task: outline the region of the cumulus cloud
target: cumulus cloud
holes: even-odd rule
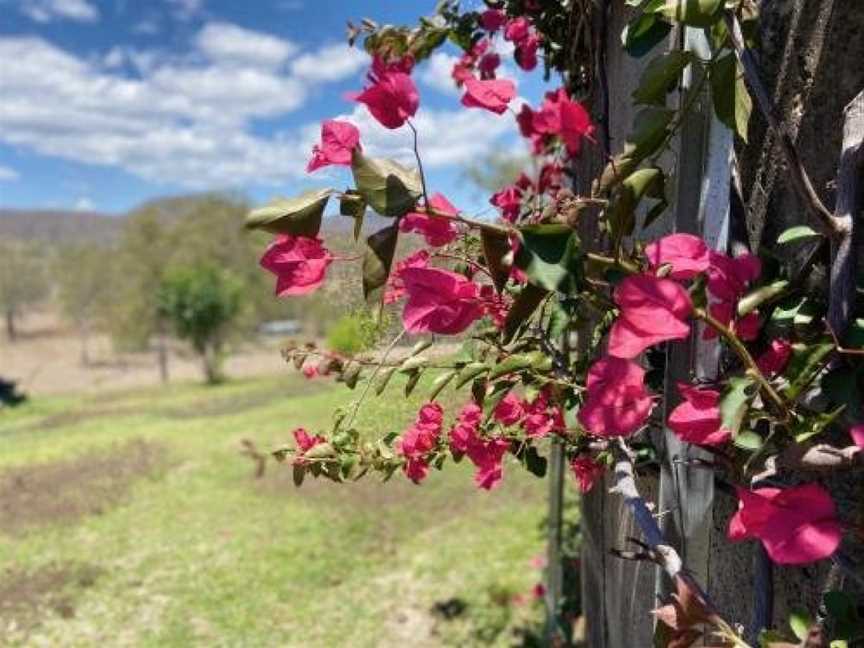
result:
[[[262,137],[255,129],[257,119],[286,119],[301,106],[316,83],[332,82],[360,69],[364,64],[359,57],[346,62],[347,51],[336,57],[334,45],[325,45],[286,62],[294,45],[278,39],[255,49],[240,44],[240,37],[214,46],[205,33],[212,23],[195,39],[195,50],[188,55],[168,57],[145,51],[119,50],[100,59],[79,57],[38,37],[0,37],[0,60],[15,61],[16,65],[0,66],[0,87],[4,87],[4,99],[0,104],[0,141],[42,154],[75,161],[118,167],[148,180],[193,188],[211,188],[274,185],[301,178],[312,146],[319,136],[318,123],[294,124],[273,136]],[[511,115],[496,116],[481,110],[428,110],[422,107],[416,118],[425,163],[430,168],[464,163],[488,150],[516,128]],[[412,161],[410,130],[390,131],[377,124],[359,104],[348,117],[360,127],[364,146],[371,153]],[[245,36],[252,32],[238,28],[226,31]],[[312,60],[318,60],[322,69],[313,72]],[[134,77],[123,73],[126,67],[135,68]]]
[[[12,182],[17,180],[20,178],[20,174],[16,170],[4,165],[0,165],[0,182]]]
[[[98,8],[86,0],[24,0],[20,6],[20,11],[34,21],[42,23],[65,19],[80,22],[95,22],[99,20],[100,16]]]
[[[210,60],[227,64],[248,65],[264,67],[278,67],[297,51],[297,45],[272,35],[246,29],[230,23],[212,22],[205,25],[196,38],[196,46]]]
[[[459,57],[439,51],[432,54],[420,75],[420,81],[426,85],[445,94],[454,95],[459,95],[459,90],[456,86],[451,76],[453,67],[459,60]]]
[[[322,46],[314,52],[301,55],[291,63],[291,72],[300,79],[317,82],[331,82],[341,80],[355,75],[369,63],[369,56],[358,48],[349,47],[347,44],[335,43]]]
[[[88,197],[79,197],[73,206],[76,211],[92,211],[96,208],[93,200]]]

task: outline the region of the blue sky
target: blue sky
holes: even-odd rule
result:
[[[0,0],[0,207],[84,209],[121,213],[154,196],[209,190],[235,190],[258,202],[317,186],[347,186],[350,176],[342,170],[324,169],[308,177],[303,171],[322,119],[347,116],[360,127],[363,144],[370,153],[406,159],[410,152],[410,130],[388,131],[375,124],[363,107],[344,99],[345,92],[360,89],[369,60],[362,51],[345,46],[345,20],[367,17],[383,22],[409,25],[432,10],[435,0],[243,0]],[[458,207],[476,212],[486,209],[485,200],[462,178],[465,165],[494,149],[511,150],[519,146],[513,115],[463,109],[448,75],[457,51],[448,48],[414,70],[422,101],[416,120],[431,189],[445,192]],[[525,77],[510,62],[503,73],[518,82],[519,96],[535,103],[543,90],[539,72]]]

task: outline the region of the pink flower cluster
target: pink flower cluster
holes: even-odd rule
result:
[[[276,293],[278,297],[302,295],[315,291],[323,282],[328,268],[333,258],[320,239],[299,236],[279,235],[269,245],[260,261],[260,266],[277,276]]]
[[[523,106],[517,118],[521,134],[532,141],[534,150],[538,154],[543,152],[550,138],[557,137],[563,142],[570,156],[577,156],[580,151],[583,138],[592,139],[595,128],[586,109],[578,102],[571,99],[564,88],[560,88],[556,91],[547,93],[544,101],[539,110],[535,111],[527,104]]]
[[[466,455],[476,467],[474,479],[476,485],[480,488],[490,490],[499,484],[503,477],[503,457],[510,448],[509,440],[499,438],[482,439],[478,433],[483,414],[481,409],[475,402],[471,401],[464,406],[458,415],[457,420],[449,435],[449,442],[452,453],[456,456]]]
[[[431,402],[422,406],[413,424],[395,444],[396,451],[405,458],[405,463],[403,468],[405,475],[415,483],[419,483],[427,476],[429,468],[428,455],[436,446],[442,430],[443,410],[439,403]]]
[[[322,443],[326,442],[325,438],[319,435],[310,435],[305,428],[300,427],[295,429],[292,433],[294,437],[296,446],[296,450],[293,461],[294,465],[304,465],[308,464],[308,460],[304,456],[309,450]]]
[[[528,438],[541,438],[553,433],[562,433],[565,428],[562,411],[559,406],[553,403],[549,389],[543,389],[532,401],[522,400],[511,392],[506,395],[496,407],[493,413],[494,419],[506,427],[520,425]]]
[[[410,74],[414,62],[410,57],[390,64],[375,56],[368,78],[370,85],[361,92],[349,94],[349,98],[366,105],[370,113],[380,124],[389,129],[399,128],[409,119],[415,115],[419,105],[419,94]]]

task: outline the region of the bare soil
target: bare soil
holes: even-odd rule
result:
[[[137,479],[155,475],[168,465],[167,452],[162,446],[138,439],[99,453],[91,453],[76,459],[17,468],[0,473],[0,532],[9,535],[20,535],[43,525],[61,523],[73,523],[84,516],[100,514],[121,502]]]

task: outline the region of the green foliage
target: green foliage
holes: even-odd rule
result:
[[[10,340],[14,340],[16,333],[15,325],[18,319],[27,308],[43,300],[48,294],[50,286],[44,249],[34,244],[12,240],[2,240],[0,244],[0,313],[5,318],[7,334]]]
[[[207,382],[217,382],[221,379],[219,364],[226,329],[240,312],[242,301],[242,284],[227,271],[212,265],[177,267],[166,274],[158,294],[159,312],[170,321],[177,336],[189,341],[197,353],[203,357]]]
[[[322,217],[330,196],[335,190],[328,188],[319,190],[313,190],[305,192],[296,197],[288,199],[283,198],[275,200],[266,206],[252,210],[248,215],[245,222],[245,226],[250,229],[260,229],[268,232],[310,237],[317,236],[321,226]]]
[[[380,337],[380,332],[386,328],[386,321],[380,322],[367,310],[356,310],[337,319],[327,331],[326,340],[329,349],[346,355],[352,355],[372,348]]]

